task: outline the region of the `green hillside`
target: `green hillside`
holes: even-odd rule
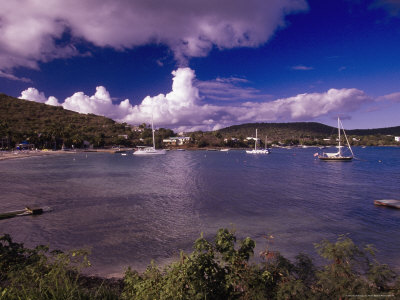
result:
[[[246,137],[255,135],[255,129],[258,129],[258,133],[259,137],[264,137],[267,135],[270,140],[278,140],[294,138],[304,138],[308,137],[317,138],[323,138],[335,133],[338,129],[326,125],[314,122],[294,122],[292,123],[250,123],[232,126],[219,130],[220,133],[224,135],[241,136]]]
[[[5,95],[0,93],[0,139],[2,139],[3,144],[8,143],[12,146],[24,140],[26,140],[40,148],[60,148],[63,143],[68,146],[74,145],[77,147],[82,147],[85,140],[96,146],[103,146],[107,144],[118,143],[118,135],[128,135],[133,134],[129,126],[117,123],[111,119],[91,114],[81,114],[64,109],[60,106],[57,107],[31,101],[23,100]]]
[[[234,137],[242,140],[248,137],[254,137],[256,128],[258,131],[258,137],[263,141],[267,135],[269,143],[275,143],[295,145],[297,144],[312,145],[326,145],[334,143],[337,136],[337,128],[314,122],[294,122],[292,123],[250,123],[228,127],[217,131],[219,135],[226,139]],[[352,144],[357,145],[394,145],[399,144],[394,141],[394,136],[400,136],[400,126],[395,127],[374,129],[366,129],[346,130],[347,135],[350,137]],[[331,139],[331,141],[324,141],[324,139]]]
[[[400,126],[398,126],[394,127],[381,128],[373,129],[361,129],[349,130],[347,131],[349,134],[362,136],[371,135],[387,135],[400,136]]]

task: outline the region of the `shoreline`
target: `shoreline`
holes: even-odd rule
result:
[[[25,158],[41,156],[55,155],[68,154],[74,154],[87,152],[108,153],[114,154],[118,150],[114,149],[89,149],[85,150],[81,149],[70,151],[56,150],[58,151],[28,150],[20,150],[4,151],[0,151],[0,161],[12,159]],[[224,148],[219,147],[211,148],[207,147],[203,148],[187,147],[177,148],[179,147],[166,149],[172,151],[184,150],[189,151],[219,151]],[[314,148],[319,148],[322,146],[308,146],[304,147],[300,146],[282,146],[278,147],[271,147],[270,149],[291,149]],[[354,146],[357,147],[400,147],[400,145],[384,145],[382,146]],[[233,151],[237,150],[241,151],[251,149],[249,148],[226,148]],[[122,148],[119,150],[128,151],[134,150],[131,148]],[[328,148],[332,146],[327,146]]]
[[[53,155],[66,154],[71,153],[75,153],[77,152],[61,151],[51,151],[31,150],[19,150],[15,151],[1,151],[0,154],[0,161],[4,160],[15,159],[33,157],[42,156]]]

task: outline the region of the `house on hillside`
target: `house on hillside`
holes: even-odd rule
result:
[[[131,129],[131,131],[138,132],[143,132],[144,131],[143,128],[142,128],[138,126],[132,126]]]
[[[400,142],[400,136],[396,136],[394,137],[396,142]]]
[[[253,140],[254,141],[258,141],[256,142],[260,141],[260,138],[250,137],[246,137],[248,138],[244,139],[244,141],[249,141]]]
[[[167,145],[174,145],[172,146],[178,145],[182,145],[186,144],[190,142],[190,137],[170,137],[167,139],[163,139],[163,143]]]
[[[237,142],[238,140],[238,138],[231,137],[230,139],[226,138],[224,140],[225,144],[226,143],[230,140],[234,142]]]

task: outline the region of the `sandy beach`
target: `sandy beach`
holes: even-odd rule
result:
[[[112,153],[110,154],[116,153],[117,149],[91,149],[87,150],[77,149],[79,150],[69,151],[64,151],[60,150],[56,151],[31,150],[26,150],[18,151],[20,150],[10,151],[0,151],[0,161],[3,160],[13,159],[24,158],[39,156],[51,155],[70,154],[74,154],[84,152],[91,152]],[[118,150],[128,151],[132,150],[132,148],[122,148]]]
[[[52,155],[63,154],[74,153],[76,152],[62,151],[43,151],[39,150],[25,151],[20,151],[16,150],[18,151],[1,151],[0,154],[0,161],[3,160],[14,159],[32,157],[37,156]]]

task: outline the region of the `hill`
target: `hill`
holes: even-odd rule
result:
[[[315,122],[295,122],[291,123],[250,123],[228,127],[218,131],[223,135],[242,136],[244,137],[255,136],[255,129],[258,129],[259,137],[263,137],[268,136],[268,139],[275,140],[280,140],[294,138],[302,138],[306,137],[321,138],[329,136],[335,132],[336,128]]]
[[[40,103],[20,99],[8,96],[4,94],[0,94],[0,138],[3,144],[7,143],[13,146],[23,140],[26,140],[40,148],[60,148],[63,143],[70,147],[73,143],[76,147],[82,147],[85,140],[96,146],[103,146],[107,144],[118,143],[118,135],[128,135],[132,133],[130,127],[125,124],[120,124],[108,118],[91,114],[82,114],[64,109],[60,106],[52,106]]]
[[[337,136],[337,128],[314,122],[295,122],[291,123],[250,123],[239,125],[231,126],[217,131],[220,136],[226,139],[234,137],[241,140],[247,137],[254,137],[256,128],[258,130],[258,137],[263,140],[267,135],[269,142],[275,143],[294,144],[306,144],[310,145],[323,144],[331,144]],[[400,136],[400,126],[395,127],[372,129],[366,129],[346,130],[347,134],[355,145],[387,145],[396,144],[393,136]],[[324,139],[331,139],[331,141],[324,142]]]

